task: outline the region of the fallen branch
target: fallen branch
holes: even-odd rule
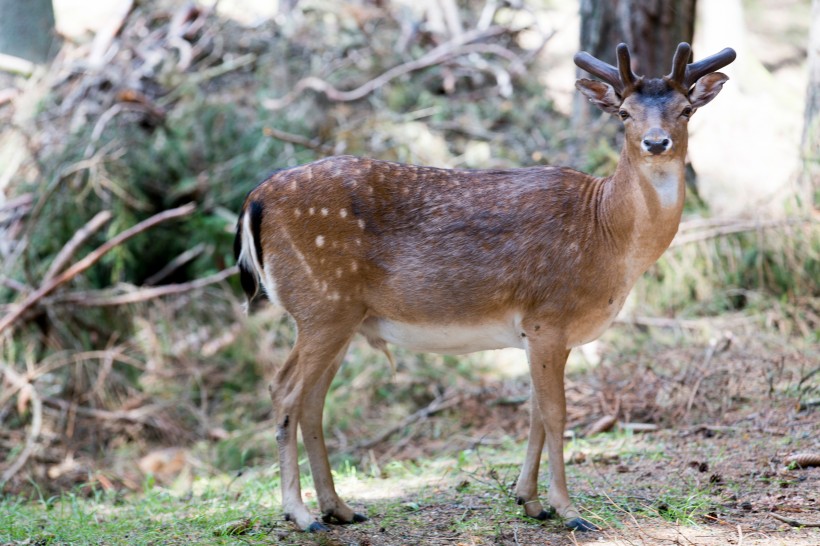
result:
[[[405,74],[438,64],[448,59],[472,52],[471,48],[464,47],[473,42],[507,32],[507,28],[495,26],[481,30],[473,30],[460,35],[431,50],[420,58],[391,68],[377,77],[352,90],[346,91],[339,90],[329,83],[317,77],[311,76],[300,80],[291,92],[278,99],[268,99],[263,102],[263,106],[270,110],[279,110],[287,106],[301,96],[309,89],[325,94],[329,100],[341,102],[348,102],[361,99],[392,80]]]
[[[689,230],[686,222],[682,224],[680,230],[671,243],[670,248],[728,235],[772,228],[818,222],[816,218],[808,217],[802,218],[791,218],[787,219],[762,221],[758,220],[743,220],[731,223],[719,220],[710,224],[695,220]]]
[[[110,211],[105,210],[98,213],[73,235],[71,239],[66,243],[54,259],[43,278],[43,282],[49,281],[62,270],[71,259],[82,244],[92,235],[111,219],[112,215]]]
[[[233,266],[213,275],[185,283],[173,284],[135,290],[129,293],[113,295],[100,294],[99,292],[80,292],[67,294],[49,300],[49,303],[70,304],[85,307],[96,307],[113,306],[136,303],[168,295],[184,293],[203,288],[210,285],[218,283],[238,273],[238,268]]]
[[[157,284],[179,268],[196,258],[205,251],[206,247],[204,243],[199,243],[192,248],[185,251],[172,260],[156,273],[145,280],[144,285],[153,286]]]
[[[30,295],[22,302],[14,306],[11,311],[0,320],[0,333],[12,325],[19,317],[43,298],[47,296],[58,287],[89,268],[102,258],[109,251],[135,236],[165,221],[188,215],[195,210],[195,205],[190,203],[180,207],[161,212],[120,233],[90,253],[57,276],[51,279]]]
[[[24,396],[31,402],[32,418],[31,427],[26,438],[25,446],[13,463],[5,470],[0,478],[0,491],[4,487],[7,482],[23,467],[35,449],[35,442],[40,433],[42,425],[42,402],[39,395],[34,387],[20,375],[7,365],[0,363],[0,367],[8,379],[14,387],[20,390],[20,397]]]
[[[769,515],[782,522],[794,527],[820,528],[820,523],[811,523],[803,522],[793,519],[784,517],[772,512],[769,512]]]

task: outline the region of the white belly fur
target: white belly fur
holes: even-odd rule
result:
[[[520,321],[513,317],[507,320],[471,325],[428,325],[410,324],[374,317],[365,321],[360,330],[369,339],[380,339],[397,346],[421,352],[430,352],[444,354],[463,354],[477,351],[498,349],[511,347],[518,348],[525,348],[520,332]]]

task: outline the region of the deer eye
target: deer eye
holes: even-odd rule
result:
[[[625,110],[621,109],[618,113],[619,117],[623,120],[625,120],[629,118],[630,116],[630,114]]]
[[[692,107],[690,106],[685,106],[681,113],[681,116],[688,118],[692,115],[693,111]]]

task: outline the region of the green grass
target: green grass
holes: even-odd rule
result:
[[[233,542],[223,527],[230,522],[247,518],[256,524],[250,534],[263,534],[265,523],[279,518],[278,477],[264,477],[244,481],[240,484],[223,479],[198,481],[191,492],[181,496],[151,485],[151,480],[146,481],[144,493],[123,495],[96,489],[84,494],[82,487],[55,497],[27,500],[20,497],[8,497],[0,501],[0,543],[27,541],[38,544],[170,544],[199,543],[228,544]]]
[[[283,521],[279,498],[278,472],[253,469],[234,479],[227,475],[197,479],[188,491],[176,494],[147,480],[141,493],[117,494],[82,486],[58,496],[29,499],[8,496],[0,501],[0,543],[27,542],[39,544],[178,544],[189,543],[233,544],[238,538],[227,533],[232,522],[250,520],[250,530],[241,536],[244,543],[300,543],[307,538]],[[517,475],[518,468],[509,463],[510,453],[505,449],[482,449],[439,458],[413,461],[394,461],[386,465],[374,477],[372,469],[359,469],[347,461],[334,472],[338,490],[358,510],[364,509],[372,519],[373,533],[381,527],[422,528],[429,524],[429,512],[444,507],[456,514],[447,525],[451,530],[473,534],[491,533],[498,522],[518,518],[520,509],[515,504],[509,486]],[[310,510],[319,514],[309,473],[303,465],[303,495]],[[516,457],[523,457],[524,445],[513,449]],[[324,539],[311,536],[317,545]]]

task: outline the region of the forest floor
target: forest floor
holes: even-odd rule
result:
[[[183,463],[144,481],[139,491],[111,488],[109,484],[127,482],[110,469],[71,491],[27,503],[9,496],[0,503],[0,544],[180,544],[184,543],[330,545],[481,544],[516,545],[625,544],[759,544],[820,545],[820,466],[800,467],[793,456],[820,452],[818,347],[748,327],[744,332],[703,343],[682,335],[667,344],[645,343],[608,352],[598,366],[583,366],[568,374],[569,425],[576,433],[566,438],[565,447],[570,492],[586,518],[600,527],[600,532],[571,533],[557,520],[537,521],[523,517],[512,492],[527,441],[527,378],[480,378],[477,389],[459,388],[446,393],[401,427],[384,416],[384,407],[360,408],[362,420],[394,433],[364,449],[350,446],[361,438],[343,437],[334,426],[329,439],[339,494],[370,520],[357,525],[330,525],[329,533],[303,534],[283,519],[279,498],[278,468],[273,464],[230,473],[215,469],[212,446],[186,452]],[[620,418],[610,431],[595,433],[593,422],[607,406]],[[311,510],[319,514],[307,464],[302,463],[303,496]],[[640,329],[621,325],[609,339],[617,340]],[[545,458],[539,487],[545,500],[548,477]],[[256,430],[272,446],[272,429],[263,423]],[[643,433],[641,421],[660,423]],[[335,412],[353,413],[354,407],[340,407]]]

